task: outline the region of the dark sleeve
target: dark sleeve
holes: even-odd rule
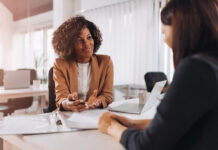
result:
[[[151,123],[144,131],[140,131],[135,129],[128,129],[123,132],[120,143],[129,150],[139,150],[143,149],[150,150],[160,150],[165,149],[169,150],[175,146],[177,142],[181,139],[196,121],[213,108],[214,105],[217,104],[214,97],[217,91],[216,79],[215,74],[212,68],[206,63],[200,60],[192,58],[187,58],[181,62],[177,68],[172,82],[168,89],[166,94],[161,103],[157,108],[157,112],[153,119]]]

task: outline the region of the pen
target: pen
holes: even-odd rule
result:
[[[80,104],[87,106],[85,105],[87,105],[84,100],[79,100]],[[68,100],[73,102],[76,101],[75,99],[71,98],[68,97]]]
[[[58,120],[58,116],[57,112],[55,112],[56,124],[57,125],[62,125],[62,122],[59,118]]]

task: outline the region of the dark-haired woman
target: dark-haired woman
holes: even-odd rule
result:
[[[104,108],[112,102],[113,75],[113,66],[112,61],[110,57],[105,55],[95,55],[101,44],[102,40],[101,34],[99,30],[94,23],[87,20],[82,16],[77,16],[72,18],[71,18],[62,24],[54,33],[52,42],[55,52],[60,56],[56,60],[54,64],[54,76],[56,96],[56,105],[59,110],[64,110],[80,112],[86,109],[97,108]]]
[[[165,35],[165,42],[172,48],[175,70],[174,78],[157,110],[156,114],[152,120],[133,120],[125,118],[109,112],[103,114],[99,120],[99,130],[116,138],[125,147],[129,150],[214,150],[218,149],[218,64],[218,0],[170,0],[169,2],[162,11],[161,15],[162,23],[164,24],[163,31]]]

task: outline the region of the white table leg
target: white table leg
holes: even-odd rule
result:
[[[42,96],[41,97],[40,102],[41,108],[43,108],[47,107],[46,102],[46,96],[44,95]]]

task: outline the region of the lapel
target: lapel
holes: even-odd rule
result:
[[[71,94],[74,92],[78,92],[78,74],[77,63],[74,61],[73,61],[68,65],[70,65],[69,68],[70,68],[69,71],[69,77],[68,77],[70,81],[69,80],[70,85],[70,87],[69,85],[71,92],[70,90]]]
[[[91,78],[89,87],[88,96],[88,97],[93,94],[93,92],[96,88],[98,91],[99,79],[99,67],[98,63],[97,58],[94,54],[91,58]]]

